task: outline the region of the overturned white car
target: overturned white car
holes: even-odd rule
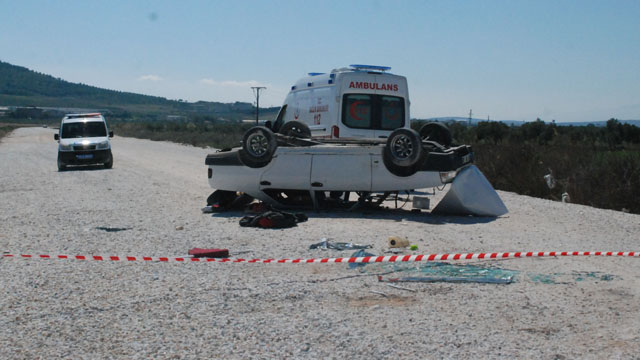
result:
[[[328,204],[340,204],[349,205],[349,195],[355,192],[358,201],[354,205],[369,201],[374,197],[380,202],[393,193],[436,187],[452,182],[460,172],[473,163],[473,151],[468,145],[446,146],[429,139],[433,132],[444,132],[442,125],[433,123],[425,125],[422,131],[423,135],[413,130],[403,128],[394,130],[387,139],[349,140],[317,140],[300,137],[309,131],[304,124],[295,123],[285,129],[286,134],[274,133],[270,128],[258,126],[247,131],[244,135],[241,148],[228,149],[208,155],[205,162],[208,167],[208,176],[211,187],[217,190],[208,198],[208,204],[222,208],[230,206],[235,201],[256,198],[276,207],[285,207],[311,203],[316,208],[321,208]],[[481,210],[471,214],[496,216],[501,215]],[[486,180],[488,196],[498,197]],[[475,189],[478,196],[486,198]],[[238,193],[245,195],[239,198]]]

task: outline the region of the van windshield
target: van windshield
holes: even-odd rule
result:
[[[89,122],[82,122],[66,123],[62,125],[61,138],[71,138],[94,137],[102,137],[106,136],[106,128],[104,122],[91,121]]]

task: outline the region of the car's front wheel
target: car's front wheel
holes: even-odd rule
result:
[[[108,160],[108,161],[103,164],[105,169],[111,169],[113,166],[113,158],[111,155]]]
[[[66,169],[66,165],[61,161],[60,156],[58,153],[57,163],[58,171],[65,171]]]
[[[409,176],[414,174],[417,170],[419,164],[423,156],[423,151],[422,142],[419,134],[413,129],[400,128],[393,131],[388,138],[383,151],[383,160],[388,170],[392,173],[398,176]]]

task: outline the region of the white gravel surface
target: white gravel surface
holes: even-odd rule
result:
[[[378,281],[374,274],[400,269],[392,265],[371,265],[353,270],[342,264],[320,265],[110,262],[0,258],[0,358],[519,358],[638,358],[640,351],[640,258],[596,258],[524,259],[472,263],[519,271],[513,284],[410,283],[401,285],[415,292],[394,288]],[[208,150],[167,143],[117,137],[113,139],[114,169],[95,168],[57,172],[53,129],[21,128],[0,143],[0,248],[7,254],[33,254],[183,256],[192,247],[228,248],[246,258],[302,258],[351,255],[352,251],[310,250],[309,245],[324,239],[375,245],[371,253],[384,254],[388,235],[404,236],[420,247],[418,253],[576,250],[639,251],[640,216],[498,192],[511,212],[498,219],[441,216],[398,210],[367,213],[307,212],[310,220],[288,230],[243,229],[237,224],[242,213],[207,215],[200,210],[210,192],[204,162]],[[97,227],[129,228],[119,232],[105,232]]]

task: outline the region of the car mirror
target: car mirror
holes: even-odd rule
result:
[[[113,137],[114,135],[113,131],[109,131],[109,137]]]
[[[266,127],[270,129],[271,130],[273,130],[272,126],[272,122],[270,121],[266,121],[264,125]]]
[[[59,134],[54,134],[54,140],[59,140]]]

